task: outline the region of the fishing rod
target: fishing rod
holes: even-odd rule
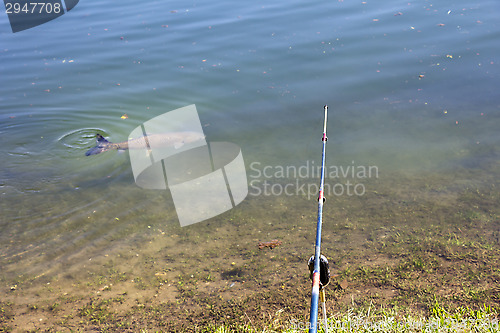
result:
[[[329,281],[329,275],[328,262],[326,258],[320,254],[322,220],[323,206],[325,200],[324,193],[325,161],[325,157],[327,138],[327,120],[328,106],[324,105],[324,124],[322,140],[323,144],[322,153],[321,174],[318,201],[318,210],[317,227],[315,249],[314,259],[311,257],[308,264],[311,272],[312,286],[311,305],[310,314],[309,333],[317,333],[317,328],[318,308],[320,296],[320,288],[321,290],[321,299],[323,306],[323,313],[325,325],[325,333],[327,329],[326,324],[326,315],[324,291],[323,289]]]

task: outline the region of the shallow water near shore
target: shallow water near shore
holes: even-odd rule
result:
[[[488,244],[487,251],[498,252],[498,175],[500,159],[500,99],[497,91],[500,86],[498,4],[492,0],[474,4],[463,1],[399,3],[347,2],[305,4],[298,2],[235,4],[225,1],[216,3],[152,2],[145,5],[123,0],[118,10],[111,2],[81,3],[62,17],[36,28],[13,34],[6,19],[0,21],[0,83],[0,163],[0,268],[1,298],[22,307],[54,294],[102,295],[105,291],[135,293],[162,289],[163,301],[175,301],[185,297],[178,281],[198,274],[200,293],[211,299],[219,289],[223,298],[246,297],[270,286],[263,272],[285,278],[287,288],[308,290],[307,272],[302,271],[314,247],[323,113],[323,105],[329,104],[324,251],[348,280],[355,276],[344,271],[351,265],[366,264],[385,249],[369,242],[401,244],[395,234],[420,223],[440,235],[466,233],[467,239]],[[95,144],[96,132],[115,142],[125,141],[133,129],[156,116],[195,103],[208,142],[229,141],[241,147],[249,186],[248,198],[232,210],[197,224],[180,228],[170,191],[143,190],[134,183],[128,152],[109,152],[87,157],[84,153]],[[271,251],[257,251],[258,242],[283,239],[283,245]],[[294,262],[290,277],[283,273],[282,258]],[[358,245],[374,251],[365,257],[355,249]],[[482,226],[474,236],[471,230],[475,222]],[[247,290],[243,285],[250,280],[258,282]],[[346,253],[355,254],[355,259],[344,258]]]

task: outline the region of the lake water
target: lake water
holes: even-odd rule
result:
[[[208,141],[229,141],[241,147],[249,181],[258,180],[246,201],[253,200],[263,188],[263,180],[285,183],[298,176],[277,172],[306,165],[309,171],[320,164],[323,105],[329,104],[327,165],[345,168],[376,167],[379,182],[399,174],[413,175],[481,170],[483,163],[498,163],[500,138],[500,26],[498,1],[335,1],[312,2],[292,1],[213,2],[149,1],[121,1],[81,1],[72,11],[48,23],[12,34],[6,15],[0,15],[0,166],[0,275],[6,285],[19,276],[35,277],[59,272],[61,268],[78,271],[95,256],[123,251],[132,244],[138,252],[152,230],[189,236],[189,228],[210,230],[209,223],[230,224],[224,214],[196,225],[180,229],[169,191],[148,191],[135,186],[127,152],[85,156],[85,152],[95,144],[95,133],[101,133],[112,141],[124,141],[133,129],[155,116],[195,103]],[[247,217],[258,216],[279,220],[282,212],[265,205],[235,207]],[[268,200],[287,200],[286,195],[276,192]],[[367,191],[378,191],[373,178]],[[316,183],[318,178],[309,173],[306,181]],[[312,196],[309,200],[312,215],[316,212]]]

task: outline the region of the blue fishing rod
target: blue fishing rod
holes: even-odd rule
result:
[[[322,256],[320,252],[321,239],[322,221],[323,206],[325,201],[324,192],[325,162],[325,157],[327,138],[327,120],[328,106],[324,105],[324,124],[322,140],[323,145],[322,152],[321,174],[318,201],[318,210],[317,227],[315,248],[315,252],[314,256],[310,258],[308,263],[311,274],[312,284],[311,306],[310,313],[309,333],[316,333],[317,331],[318,308],[320,297],[320,290],[321,292],[321,299],[323,306],[323,314],[325,326],[325,332],[327,331],[326,320],[326,313],[324,292],[323,288],[328,284],[330,278],[327,257]]]

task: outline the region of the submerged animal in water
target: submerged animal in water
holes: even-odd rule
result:
[[[113,143],[107,140],[100,134],[95,135],[97,143],[95,147],[91,148],[86,152],[85,156],[95,155],[110,150],[144,149],[149,151],[153,147],[173,147],[177,149],[181,147],[185,144],[204,139],[205,137],[202,133],[194,132],[173,132],[171,133],[146,135],[146,136],[139,138],[117,143]]]

